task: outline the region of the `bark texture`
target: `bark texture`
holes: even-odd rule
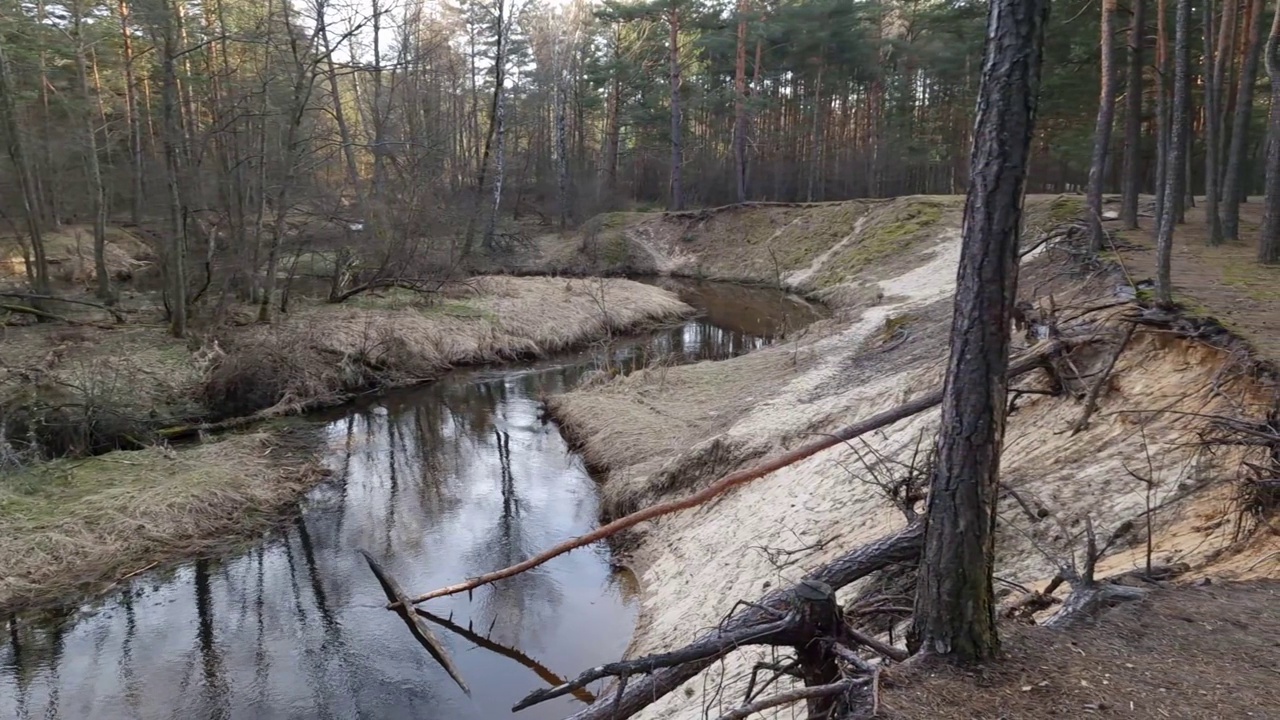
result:
[[[1247,33],[1247,44],[1241,62],[1241,70],[1225,170],[1222,192],[1222,232],[1226,239],[1234,240],[1239,238],[1239,207],[1244,197],[1244,156],[1247,146],[1262,38],[1263,17],[1263,0],[1251,0],[1252,6]],[[1227,48],[1219,48],[1220,56]]]
[[[1189,49],[1190,17],[1190,0],[1177,0],[1174,59],[1174,87],[1169,138],[1169,149],[1164,187],[1165,202],[1162,209],[1157,240],[1157,271],[1156,286],[1157,302],[1165,306],[1172,305],[1171,272],[1171,258],[1174,229],[1178,216],[1178,201],[1184,190],[1189,120],[1188,116],[1190,55]]]
[[[1271,96],[1266,157],[1266,180],[1263,222],[1259,241],[1258,258],[1260,262],[1272,264],[1280,263],[1280,0],[1278,0],[1266,49],[1266,66],[1270,81]]]
[[[992,584],[996,495],[1005,422],[1010,320],[1016,294],[1022,202],[1040,82],[1045,26],[1050,8],[1047,0],[992,0],[989,9],[985,57],[982,69],[951,337],[951,347],[937,448],[937,463],[929,496],[925,548],[919,574],[911,643],[925,653],[962,661],[981,661],[999,652]]]
[[[1114,20],[1116,9],[1116,0],[1103,0],[1101,7],[1100,34],[1100,95],[1095,127],[1094,142],[1088,179],[1088,199],[1091,234],[1091,248],[1096,251],[1103,247],[1105,232],[1101,222],[1103,189],[1115,111],[1116,77],[1114,63]]]
[[[1142,63],[1145,27],[1145,0],[1133,0],[1132,14],[1129,34],[1126,100],[1126,116],[1125,139],[1123,156],[1121,221],[1124,229],[1138,229],[1138,201],[1142,183],[1140,161],[1142,110],[1143,67]]]

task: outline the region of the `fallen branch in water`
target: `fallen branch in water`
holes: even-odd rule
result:
[[[466,694],[470,696],[470,689],[462,678],[460,672],[444,647],[439,641],[424,620],[404,609],[404,595],[397,584],[381,567],[367,551],[360,550],[381,586],[389,601],[399,604],[401,608],[398,612],[415,638],[444,669]]]
[[[589,533],[569,539],[517,564],[417,596],[410,601],[415,604],[437,598],[469,591],[529,570],[575,549],[600,541],[648,520],[700,505],[732,489],[812,456],[820,452],[929,409],[939,404],[942,398],[942,388],[937,388],[923,396],[826,435],[822,439],[776,456],[756,465],[727,475],[699,491],[682,498],[656,504],[608,523]],[[1073,346],[1085,344],[1098,338],[1094,334],[1050,340],[1036,345],[1009,366],[1008,377],[1013,378],[1042,366],[1047,358]]]
[[[514,648],[496,642],[485,636],[463,627],[446,618],[441,617],[421,608],[414,608],[416,614],[456,634],[477,646],[508,658],[529,669],[553,688],[566,684],[566,680],[535,659]],[[595,696],[583,687],[572,691],[573,696],[588,706],[596,700]]]

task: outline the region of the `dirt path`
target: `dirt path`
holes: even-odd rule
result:
[[[1241,233],[1245,240],[1216,247],[1207,245],[1207,228],[1202,204],[1188,211],[1188,224],[1178,226],[1175,234],[1172,270],[1175,299],[1199,313],[1217,318],[1227,327],[1246,339],[1265,357],[1280,363],[1280,266],[1264,266],[1256,263],[1256,240],[1262,213],[1260,198],[1241,206]],[[1153,217],[1140,218],[1141,231],[1119,231],[1118,256],[1136,282],[1156,276],[1156,261]]]

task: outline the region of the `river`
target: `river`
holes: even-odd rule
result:
[[[488,720],[510,716],[510,707],[531,690],[621,656],[632,634],[636,613],[634,580],[612,565],[606,544],[584,548],[499,584],[426,604],[454,627],[433,626],[473,690],[464,695],[384,604],[384,594],[357,550],[367,550],[411,595],[511,564],[558,541],[589,531],[598,521],[596,482],[541,411],[541,398],[570,389],[583,375],[605,366],[626,370],[658,356],[676,356],[679,362],[719,359],[756,349],[818,317],[813,309],[780,293],[723,284],[663,281],[701,311],[700,317],[669,329],[530,364],[456,372],[431,385],[394,393],[309,420],[333,477],[308,493],[294,522],[234,555],[196,561],[136,577],[106,597],[72,608],[7,618],[0,644],[0,718],[190,719],[195,718],[430,718],[434,720]],[[530,708],[516,717],[537,720],[564,717],[590,695],[584,693]]]

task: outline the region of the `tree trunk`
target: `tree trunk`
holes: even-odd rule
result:
[[[476,199],[475,210],[470,216],[465,230],[461,258],[466,258],[472,253],[476,222],[483,206],[483,195],[490,155],[497,125],[503,83],[505,19],[505,0],[497,0],[497,27],[493,68],[494,78],[494,91],[492,96],[490,120],[482,154],[480,158],[476,188]],[[474,44],[472,59],[473,67],[473,93],[474,91]]]
[[[1157,303],[1166,307],[1172,305],[1171,273],[1171,259],[1174,230],[1178,214],[1177,199],[1183,196],[1189,122],[1188,117],[1190,61],[1189,43],[1190,23],[1190,0],[1177,0],[1176,11],[1174,93],[1171,123],[1170,148],[1165,184],[1166,201],[1161,216],[1157,241],[1157,276],[1156,285]]]
[[[1170,147],[1170,69],[1168,59],[1167,0],[1157,0],[1156,74],[1157,96],[1157,156],[1155,224],[1153,235],[1158,236],[1166,200],[1166,189],[1169,172],[1168,156]]]
[[[1216,84],[1220,69],[1230,59],[1215,55],[1213,23],[1214,17],[1213,2],[1206,0],[1203,10],[1204,65],[1205,90],[1204,94],[1206,139],[1205,144],[1205,206],[1208,236],[1207,240],[1210,245],[1219,245],[1222,241],[1222,229],[1218,204],[1218,156],[1221,121],[1219,106],[1221,99],[1221,88]],[[1236,0],[1225,0],[1225,4],[1230,7],[1235,5]],[[1224,10],[1223,23],[1227,22],[1228,13]]]
[[[620,148],[621,82],[619,24],[615,22],[612,27],[612,52],[613,66],[608,103],[603,162],[604,188],[611,195],[617,191],[618,156]],[[614,202],[611,196],[608,201]]]
[[[51,291],[48,273],[48,268],[39,215],[40,206],[33,173],[25,150],[23,132],[18,122],[14,99],[15,91],[11,65],[3,43],[4,37],[0,34],[0,127],[6,140],[7,152],[16,169],[24,214],[32,252],[30,256],[35,268],[28,268],[33,290],[36,294],[48,295]]]
[[[130,205],[130,217],[135,225],[141,221],[142,205],[144,194],[144,182],[143,155],[140,110],[138,106],[131,33],[129,23],[129,5],[127,0],[118,0],[118,9],[122,39],[122,56],[125,85],[125,99],[131,161],[131,179],[132,195]]]
[[[1227,240],[1239,239],[1239,207],[1245,194],[1243,168],[1245,161],[1244,155],[1247,145],[1260,52],[1262,44],[1263,0],[1251,0],[1252,6],[1247,33],[1247,45],[1241,61],[1241,71],[1229,148],[1226,161],[1225,178],[1223,186],[1222,231]],[[1220,57],[1223,49],[1219,48]]]
[[[1280,0],[1278,1],[1265,51],[1267,72],[1269,77],[1271,94],[1266,157],[1266,178],[1263,222],[1259,239],[1258,260],[1265,264],[1280,264]]]
[[[1019,236],[1024,192],[1041,73],[1044,32],[1049,10],[1048,0],[993,0],[989,6],[988,33],[979,93],[951,337],[951,346],[937,447],[937,462],[929,494],[925,549],[920,567],[911,640],[922,652],[966,663],[992,658],[999,650],[992,583],[996,497],[1005,421],[1010,318],[1016,296]]]
[[[1141,139],[1143,76],[1142,56],[1145,31],[1144,0],[1133,0],[1128,47],[1128,73],[1127,77],[1125,145],[1123,155],[1123,178],[1121,220],[1124,229],[1138,229],[1138,201],[1141,190],[1140,155]]]
[[[291,100],[283,150],[284,176],[274,197],[274,216],[269,241],[266,268],[263,284],[263,293],[259,303],[258,321],[264,323],[271,322],[273,314],[273,296],[276,288],[280,249],[287,226],[290,196],[298,172],[300,140],[299,133],[316,77],[311,57],[312,49],[310,41],[307,47],[301,47],[298,29],[291,23],[289,3],[282,3],[283,18],[294,67]]]
[[[113,296],[105,258],[106,193],[101,174],[94,117],[88,110],[94,102],[89,79],[86,43],[83,34],[83,12],[79,2],[73,2],[72,7],[72,31],[75,43],[75,61],[81,97],[85,107],[81,114],[83,137],[83,153],[90,189],[93,195],[93,226],[96,297],[109,302]]]
[[[671,129],[670,210],[683,210],[684,199],[682,181],[683,151],[681,105],[680,93],[681,87],[681,71],[679,53],[679,33],[680,25],[679,0],[669,0],[668,20],[670,37],[669,60]]]
[[[1114,118],[1116,78],[1114,63],[1114,20],[1117,0],[1103,0],[1101,8],[1100,37],[1100,92],[1089,177],[1088,197],[1091,233],[1091,249],[1096,251],[1102,248],[1105,237],[1105,231],[1102,225],[1102,197]]]
[[[734,134],[733,138],[735,162],[735,174],[737,197],[739,203],[747,202],[746,131],[746,53],[748,0],[738,0],[737,11],[738,15],[735,81]]]
[[[175,11],[167,1],[161,9],[164,14],[162,70],[163,75],[162,88],[163,141],[166,166],[168,227],[169,243],[165,258],[169,312],[170,332],[174,337],[185,337],[187,324],[186,289],[185,227],[180,188],[182,138],[176,66],[178,47]]]

